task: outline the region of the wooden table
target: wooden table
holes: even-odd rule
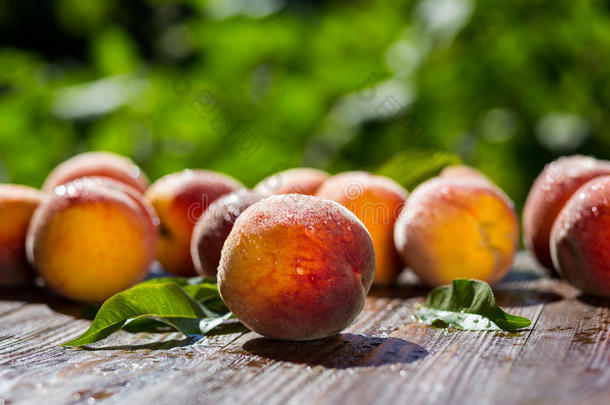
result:
[[[151,334],[120,332],[88,349],[66,349],[57,345],[87,329],[89,321],[77,317],[83,308],[46,294],[43,290],[3,293],[0,297],[0,405],[17,404],[171,403],[248,404],[440,404],[444,403],[501,404],[610,404],[609,301],[582,296],[566,283],[539,276],[526,256],[521,255],[512,273],[497,288],[497,300],[511,312],[533,319],[533,329],[517,333],[499,332],[462,332],[425,327],[411,321],[414,310],[423,299],[427,290],[411,285],[373,291],[357,321],[342,335],[324,340],[300,343],[270,341],[250,332],[240,330],[227,334],[188,340],[178,333]]]

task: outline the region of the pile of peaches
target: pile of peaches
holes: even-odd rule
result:
[[[241,322],[262,335],[282,339],[313,339],[337,334],[359,314],[371,285],[391,285],[408,266],[424,283],[433,286],[447,284],[457,278],[475,278],[491,283],[501,280],[509,270],[518,247],[519,227],[513,204],[503,192],[480,172],[464,166],[453,166],[416,188],[411,195],[393,180],[365,172],[347,172],[332,176],[317,169],[297,168],[274,174],[248,190],[237,180],[223,174],[202,170],[187,170],[162,177],[151,185],[142,170],[127,158],[104,152],[91,152],[75,156],[51,171],[41,191],[24,186],[0,185],[0,286],[15,286],[29,283],[38,275],[50,289],[72,300],[98,303],[144,279],[156,261],[171,275],[217,277],[223,300]],[[534,184],[526,204],[523,223],[526,245],[543,265],[555,270],[584,292],[610,296],[610,162],[577,156],[561,159],[547,166]]]

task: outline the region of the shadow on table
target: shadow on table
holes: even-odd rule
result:
[[[406,269],[401,275],[397,283],[392,285],[384,286],[373,286],[370,291],[369,295],[378,298],[396,298],[407,299],[421,297],[425,297],[433,289],[422,283],[419,279],[410,269]],[[504,283],[514,283],[532,281],[547,277],[543,270],[524,270],[513,268],[500,283],[500,285]],[[546,296],[541,299],[550,299]]]
[[[0,302],[5,301],[18,301],[29,304],[42,304],[47,306],[53,311],[80,319],[93,319],[97,309],[91,305],[68,300],[60,296],[45,288],[36,286],[7,288],[6,287],[0,288]]]
[[[499,306],[523,307],[555,302],[562,300],[564,297],[554,291],[537,288],[526,288],[509,285],[503,286],[501,282],[497,287],[494,287],[494,295]],[[406,284],[398,284],[390,286],[378,287],[374,287],[369,291],[369,296],[380,298],[398,298],[402,299],[421,298],[425,298],[432,288],[420,284],[412,283]],[[506,279],[502,282],[521,280],[534,280],[540,277],[530,273],[516,274],[512,279]]]
[[[376,286],[372,287],[369,293],[369,296],[380,298],[394,298],[407,299],[421,297],[425,297],[432,289],[420,284],[395,284],[397,285],[381,286]]]
[[[610,308],[610,298],[606,298],[587,294],[582,294],[577,297],[577,300],[585,304],[596,307],[601,308]]]
[[[278,341],[264,338],[255,338],[245,343],[242,347],[246,354],[253,354],[269,360],[280,361],[337,369],[344,369],[356,367],[375,367],[392,364],[405,364],[414,362],[428,355],[427,350],[416,344],[399,338],[387,337],[373,337],[348,333],[325,339],[303,342]],[[260,365],[265,365],[263,360]],[[255,361],[250,365],[256,365]]]
[[[511,307],[525,307],[556,302],[564,299],[564,297],[554,291],[537,289],[515,288],[508,289],[494,289],[494,295],[497,305]]]
[[[190,337],[179,340],[175,339],[159,342],[152,342],[144,344],[125,345],[103,346],[98,347],[84,346],[75,349],[73,350],[96,351],[110,351],[114,350],[133,351],[148,350],[146,351],[157,350],[167,350],[180,347],[190,346],[198,341],[203,337],[199,336],[197,337]]]
[[[0,301],[22,301],[28,303],[46,303],[49,299],[54,298],[45,288],[39,287],[30,286],[26,287],[0,287]]]
[[[103,345],[103,341],[95,346],[82,346],[81,350],[94,351],[125,350],[127,351],[150,350],[167,350],[175,348],[193,345],[203,338],[222,335],[248,332],[248,328],[236,321],[225,324],[219,326],[205,335],[190,336],[180,340],[175,339],[158,342],[153,342],[141,344],[121,345]],[[150,339],[155,339],[154,335],[176,332],[176,330],[158,321],[147,318],[138,319],[138,325],[133,325],[127,324],[121,330],[129,333],[138,334],[148,334]]]

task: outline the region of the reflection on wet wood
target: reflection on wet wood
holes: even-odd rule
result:
[[[186,339],[178,333],[144,334],[121,332],[87,349],[65,349],[57,345],[75,336],[87,327],[86,308],[65,302],[42,291],[0,292],[0,404],[128,403],[295,404],[338,404],[497,403],[501,404],[548,403],[610,404],[610,301],[582,295],[563,282],[545,277],[521,256],[514,273],[496,288],[497,300],[512,312],[533,319],[534,328],[521,332],[457,332],[424,327],[411,321],[417,305],[422,302],[427,290],[410,284],[373,291],[362,314],[343,335],[312,342],[277,342],[243,331],[198,339]]]

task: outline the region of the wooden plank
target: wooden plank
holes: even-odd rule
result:
[[[88,327],[89,321],[75,320],[73,316],[54,311],[47,304],[27,303],[20,306],[19,310],[0,318],[0,328],[3,337],[9,337],[0,341],[0,403],[10,403],[39,404],[43,398],[45,403],[90,403],[94,400],[117,400],[125,390],[141,390],[164,378],[166,374],[191,366],[238,337],[241,333],[202,339],[197,346],[190,345],[190,341],[178,333],[168,333],[159,335],[133,334],[122,332],[105,340],[103,349],[97,350],[62,349],[59,344],[70,339]],[[72,313],[80,313],[84,307],[71,305],[49,298],[51,305],[68,306]],[[12,301],[0,303],[0,312],[7,306],[13,306]]]
[[[532,403],[542,401],[555,404],[580,402],[587,403],[610,403],[610,353],[608,342],[610,338],[608,324],[610,320],[607,301],[579,296],[576,290],[565,288],[565,299],[545,306],[544,313],[512,368],[505,386],[497,393],[502,401],[510,402]],[[535,386],[535,390],[511,390],[510,386]]]
[[[610,404],[609,301],[578,296],[578,292],[563,282],[546,278],[525,259],[516,264],[517,271],[496,289],[497,300],[512,312],[532,318],[536,324],[532,329],[518,333],[496,332],[457,332],[425,327],[412,322],[412,315],[428,290],[410,285],[373,291],[357,321],[341,336],[313,342],[280,342],[268,340],[250,332],[207,337],[197,341],[187,340],[177,333],[153,334],[118,333],[86,350],[65,349],[57,345],[81,333],[90,324],[77,316],[84,309],[38,291],[0,295],[0,404],[129,403],[152,402],[156,403],[265,404],[353,404],[380,403],[396,404],[489,403],[509,404],[538,403],[561,404],[565,403]]]
[[[212,403],[249,403],[253,404],[308,403],[368,403],[368,399],[387,403],[442,403],[456,398],[456,395],[490,394],[498,384],[480,384],[473,390],[460,391],[461,387],[478,378],[492,382],[506,375],[506,367],[497,367],[498,358],[501,364],[512,361],[529,335],[529,331],[520,334],[473,332],[451,332],[424,327],[410,322],[417,303],[423,298],[397,299],[378,297],[370,298],[364,312],[346,334],[339,337],[315,342],[277,342],[264,339],[252,333],[245,335],[214,355],[209,363],[201,364],[202,369],[190,369],[150,391],[137,393],[129,399],[132,403],[154,398],[162,402],[174,400],[187,402],[204,397]],[[522,308],[514,308],[514,312],[536,318],[543,308],[541,304]],[[170,387],[183,380],[181,392],[172,391]]]

